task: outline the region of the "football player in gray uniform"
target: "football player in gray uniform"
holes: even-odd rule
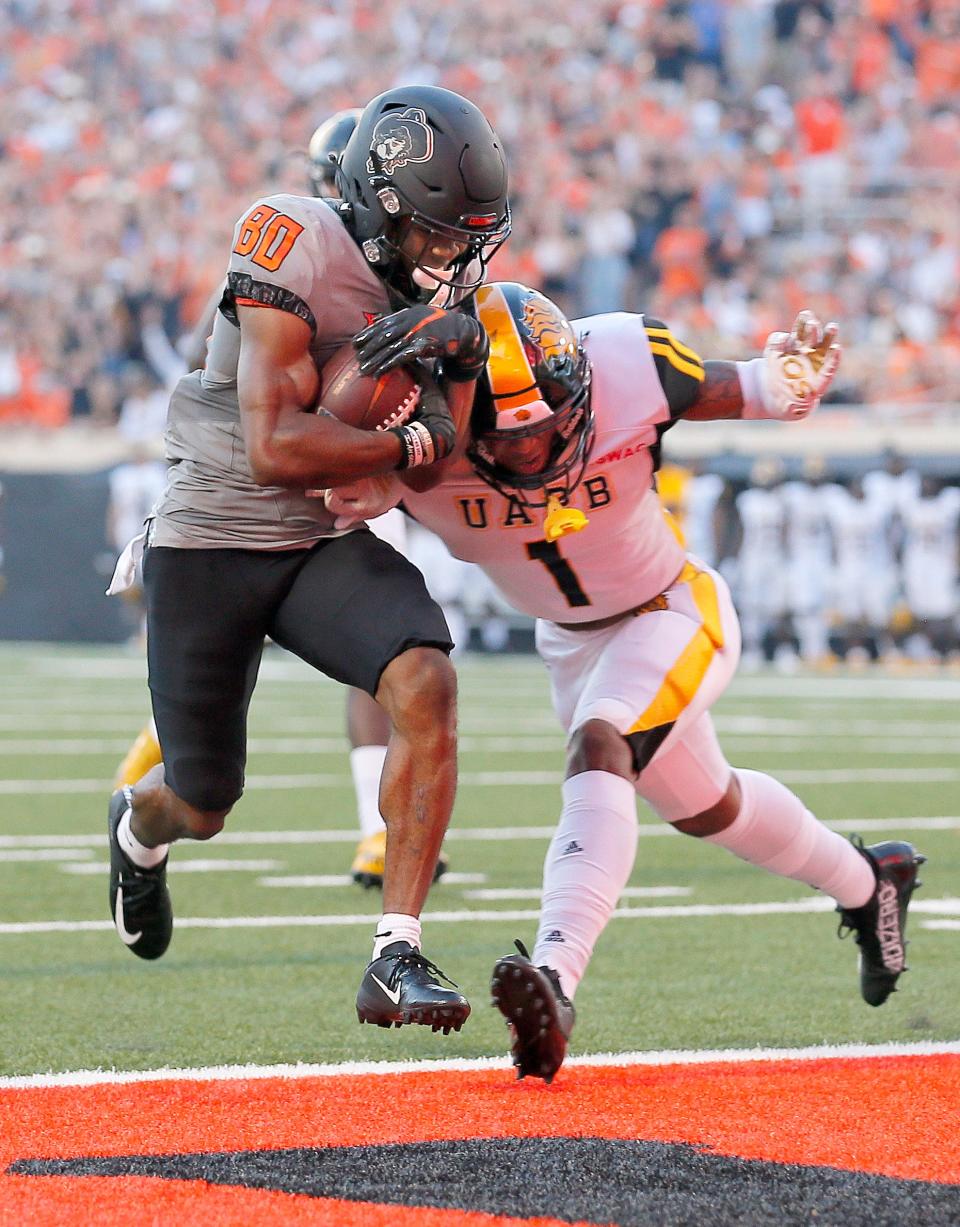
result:
[[[414,566],[369,531],[340,533],[323,501],[305,492],[395,471],[421,489],[438,479],[430,470],[451,453],[488,353],[488,335],[468,308],[450,311],[434,305],[443,289],[450,304],[466,305],[510,227],[505,159],[497,136],[476,106],[445,89],[413,85],[389,90],[365,106],[336,171],[340,202],[283,194],[256,201],[239,219],[205,367],[181,378],[171,397],[166,436],[169,477],[143,541],[143,577],[147,601],[149,686],[164,762],[111,797],[108,826],[111,851],[110,906],[118,934],[136,955],[150,960],[164,954],[172,934],[172,912],[166,880],[167,848],[178,839],[215,837],[243,790],[247,712],[266,635],[329,676],[374,695],[393,724],[379,795],[388,830],[381,919],[356,1002],[359,1019],[381,1025],[425,1024],[447,1032],[463,1025],[470,1003],[420,951],[420,918],[452,807],[456,781],[455,682],[446,623]],[[383,432],[361,431],[317,410],[322,364],[347,341],[385,316],[382,340],[413,345],[422,395],[410,421]]]
[[[352,686],[347,691],[346,722],[350,747],[350,765],[355,791],[360,837],[351,866],[352,879],[364,887],[382,887],[387,832],[379,808],[379,787],[391,730],[388,716],[372,696]],[[336,112],[315,129],[307,148],[307,175],[314,197],[337,200],[336,166],[362,113],[360,108],[349,108]],[[152,716],[124,755],[115,777],[115,788],[135,783],[163,759]],[[207,348],[225,286],[223,282],[210,299],[187,344],[186,357],[189,370],[205,367]],[[405,516],[398,510],[392,510],[370,524],[371,530],[403,553],[406,535]],[[441,849],[435,869],[435,880],[441,878],[449,862]]]

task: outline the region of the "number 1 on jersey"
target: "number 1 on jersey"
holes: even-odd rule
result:
[[[592,603],[583,589],[572,565],[561,555],[558,544],[544,540],[526,543],[527,556],[532,560],[540,562],[547,568],[560,591],[571,607],[583,607]]]

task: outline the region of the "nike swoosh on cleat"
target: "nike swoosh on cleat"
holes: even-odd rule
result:
[[[122,887],[118,886],[115,907],[115,925],[118,933],[122,941],[129,946],[135,943],[142,935],[142,930],[135,933],[131,933],[126,929],[123,916],[123,904]]]
[[[401,988],[400,986],[393,990],[387,987],[375,974],[371,973],[371,977],[378,985],[384,993],[395,1005],[399,1003]]]

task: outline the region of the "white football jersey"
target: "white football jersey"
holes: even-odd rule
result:
[[[867,571],[889,571],[895,564],[891,531],[891,509],[888,501],[871,498],[858,499],[845,490],[839,489],[831,501],[830,516],[836,551],[836,568],[842,574],[858,575]]]
[[[903,559],[903,578],[906,600],[914,616],[922,620],[950,618],[957,612],[958,550],[958,521],[960,517],[960,488],[946,487],[933,497],[927,498],[920,497],[904,504],[901,512],[904,526]]]
[[[712,567],[717,561],[717,544],[714,517],[718,502],[724,489],[724,479],[715,473],[701,473],[691,478],[684,493],[683,508],[684,516],[683,523],[684,533],[689,551]]]
[[[118,465],[109,474],[110,508],[112,543],[118,551],[123,549],[127,542],[141,532],[145,522],[151,514],[166,485],[166,467],[160,461],[146,461],[138,463],[131,462]]]
[[[770,559],[776,562],[782,561],[784,550],[784,505],[777,491],[758,487],[749,487],[736,497],[736,506],[742,525],[741,561],[745,559],[762,559],[765,566]]]
[[[832,556],[831,530],[829,513],[831,502],[838,488],[833,485],[814,485],[804,481],[789,481],[780,487],[779,493],[784,505],[787,553],[791,561],[803,561],[828,567]]]
[[[901,512],[906,503],[915,501],[919,494],[920,476],[916,470],[906,470],[899,474],[893,474],[882,468],[865,473],[863,480],[863,489],[868,498],[883,503],[890,513]]]
[[[544,538],[543,509],[530,509],[518,498],[504,496],[480,479],[466,458],[456,463],[434,490],[404,496],[404,504],[417,520],[438,534],[455,556],[480,565],[515,608],[532,616],[563,623],[586,622],[623,612],[664,592],[684,567],[685,552],[665,515],[653,485],[662,434],[689,404],[704,375],[700,358],[674,340],[666,328],[637,314],[614,313],[573,321],[592,365],[592,402],[596,431],[589,461],[569,504],[587,515],[588,526],[551,543]]]
[[[958,516],[960,518],[960,490],[954,487],[946,487],[933,497],[927,498],[920,497],[904,503],[901,509],[905,532],[904,545],[904,555],[913,554],[932,567],[954,569],[956,565]]]

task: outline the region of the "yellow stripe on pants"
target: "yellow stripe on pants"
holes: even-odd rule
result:
[[[688,561],[676,583],[687,583],[703,622],[665,678],[653,700],[635,724],[627,731],[627,735],[644,731],[675,722],[694,698],[718,649],[722,648],[724,643],[721,618],[716,588],[711,575],[696,568]]]

